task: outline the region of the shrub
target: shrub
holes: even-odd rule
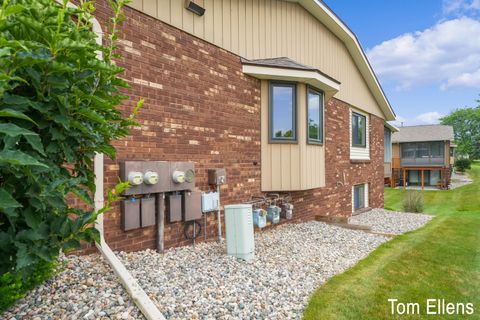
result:
[[[125,0],[111,0],[114,16],[109,20],[111,24],[106,46],[97,45],[95,32],[91,31],[93,6],[91,1],[80,1],[79,8],[69,8],[66,0],[59,4],[56,0],[0,0],[0,258],[0,272],[2,283],[15,290],[20,275],[25,288],[35,282],[28,279],[44,266],[55,262],[61,250],[68,251],[79,247],[81,241],[99,241],[99,235],[93,224],[98,215],[105,212],[127,184],[120,184],[115,191],[109,193],[107,206],[98,212],[93,211],[92,195],[95,191],[93,160],[95,153],[104,153],[111,158],[115,158],[115,150],[110,141],[126,136],[131,125],[136,125],[133,118],[142,102],[136,106],[131,117],[125,118],[117,107],[125,97],[119,90],[128,86],[118,75],[124,70],[113,63],[118,21],[122,20],[121,8]],[[86,204],[82,209],[71,207],[67,201],[68,194],[74,195]],[[99,58],[96,52],[101,52],[104,58]]]
[[[423,212],[424,204],[423,198],[423,194],[419,191],[413,191],[411,190],[406,192],[406,194],[403,205],[403,208],[405,212],[411,212],[418,213]]]
[[[42,261],[35,265],[35,270],[24,279],[19,275],[8,272],[0,275],[0,312],[6,309],[18,299],[22,298],[27,292],[39,284],[50,278],[53,275],[56,264],[48,262]]]
[[[471,168],[471,160],[469,159],[457,159],[455,162],[455,167],[458,172],[465,172],[466,170]]]

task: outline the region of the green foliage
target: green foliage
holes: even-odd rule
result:
[[[405,199],[403,203],[403,208],[405,212],[409,212],[418,213],[423,212],[424,205],[423,196],[421,192],[419,191],[415,191],[411,190],[406,192]]]
[[[458,109],[441,119],[442,124],[453,126],[455,133],[455,139],[458,145],[456,151],[457,154],[463,155],[467,155],[472,159],[480,159],[480,106],[473,108],[466,108]]]
[[[130,126],[135,125],[134,118],[142,102],[141,100],[130,117],[125,118],[117,108],[126,97],[119,91],[128,85],[118,75],[123,71],[112,60],[118,33],[116,26],[123,18],[121,9],[126,0],[111,1],[114,15],[110,20],[110,28],[106,46],[97,45],[96,35],[92,30],[92,13],[94,9],[91,1],[80,1],[79,8],[68,8],[66,0],[60,4],[54,0],[0,0],[0,255],[0,274],[8,278],[10,273],[16,280],[18,275],[28,280],[27,275],[38,269],[39,264],[54,263],[60,250],[67,251],[77,248],[81,241],[99,241],[99,233],[93,226],[98,214],[102,214],[109,209],[111,204],[128,185],[123,183],[109,193],[106,207],[98,212],[93,211],[92,195],[95,191],[93,160],[95,153],[104,153],[111,158],[115,158],[115,149],[110,141],[126,136]],[[88,205],[87,209],[72,208],[68,204],[66,197],[72,193]]]
[[[468,169],[471,169],[471,160],[469,159],[457,159],[455,162],[455,167],[458,172],[464,172]]]
[[[0,311],[5,310],[17,300],[23,297],[27,292],[51,277],[54,273],[55,265],[54,263],[46,262],[42,261],[35,265],[35,269],[24,280],[20,275],[16,275],[9,272],[0,275]]]

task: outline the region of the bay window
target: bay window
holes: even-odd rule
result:
[[[296,83],[278,82],[270,82],[270,103],[269,107],[270,121],[270,130],[269,134],[270,142],[274,142],[293,143],[297,141],[296,126]]]
[[[323,94],[320,92],[312,88],[308,88],[307,91],[307,139],[308,143],[313,144],[323,144]]]

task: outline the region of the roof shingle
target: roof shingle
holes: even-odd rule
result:
[[[429,141],[454,141],[454,131],[452,126],[446,125],[419,125],[417,126],[412,126],[400,127],[398,132],[393,133],[392,138],[392,143],[416,142]]]

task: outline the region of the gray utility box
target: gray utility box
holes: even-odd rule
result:
[[[185,192],[184,196],[183,197],[183,205],[184,221],[198,220],[202,217],[201,204],[201,199],[202,193],[200,192]]]
[[[180,195],[170,195],[167,197],[168,203],[169,222],[175,222],[182,221],[182,196]]]
[[[156,212],[155,209],[155,197],[149,197],[145,198],[141,198],[141,227],[146,227],[150,226],[155,225],[156,220],[155,217]]]
[[[224,169],[209,169],[208,172],[208,184],[213,185],[222,185],[226,183],[226,170]]]
[[[136,199],[132,201],[131,199],[121,201],[122,221],[122,230],[126,231],[135,229],[140,228],[140,200]]]

